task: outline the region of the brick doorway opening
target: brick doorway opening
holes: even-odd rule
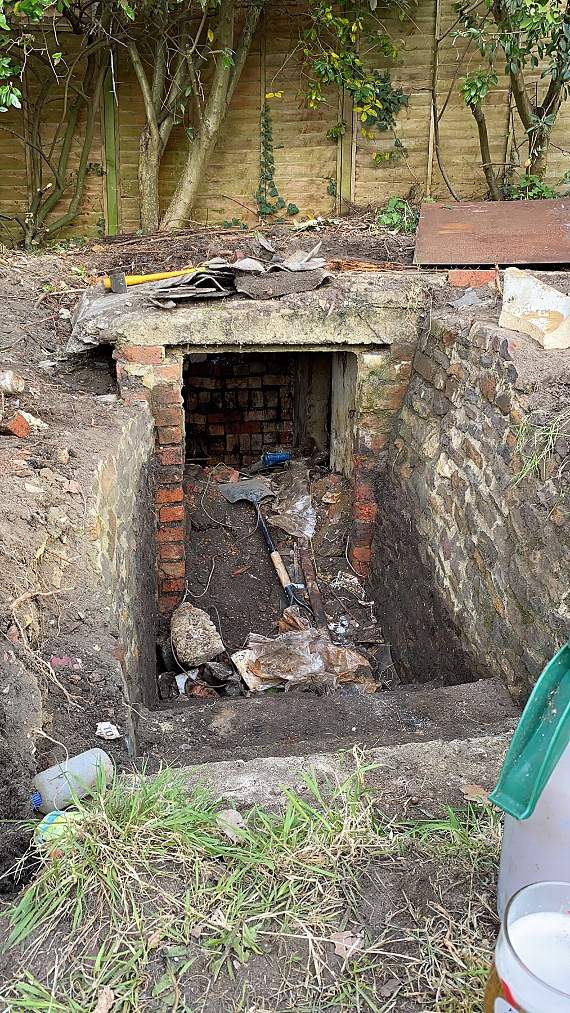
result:
[[[218,354],[191,354],[185,360],[183,370],[183,399],[185,422],[185,463],[209,466],[221,463],[243,470],[259,461],[265,452],[283,450],[299,456],[321,453],[329,459],[332,401],[332,354],[296,352],[239,353],[231,352]]]
[[[286,343],[282,347],[255,345],[236,351],[235,346],[122,346],[116,350],[118,380],[124,399],[148,401],[157,427],[154,469],[157,530],[157,584],[159,611],[166,621],[184,594],[186,547],[191,534],[187,519],[183,481],[185,470],[223,463],[246,471],[266,450],[285,449],[300,457],[319,452],[322,465],[350,480],[352,487],[352,526],[348,549],[351,563],[362,577],[367,575],[376,513],[375,478],[393,422],[407,388],[413,347],[408,345],[377,348],[304,348]]]

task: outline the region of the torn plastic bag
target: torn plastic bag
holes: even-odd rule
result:
[[[315,532],[317,516],[315,507],[312,502],[309,487],[309,477],[307,469],[298,465],[293,465],[275,501],[275,512],[269,519],[271,524],[280,528],[292,536],[312,538]]]
[[[259,692],[271,688],[289,689],[298,686],[311,686],[316,688],[333,690],[340,684],[354,683],[362,687],[368,692],[374,692],[377,688],[367,661],[362,655],[352,649],[335,645],[318,631],[314,629],[285,632],[274,638],[268,638],[250,633],[247,649],[235,653],[232,658],[250,692]]]

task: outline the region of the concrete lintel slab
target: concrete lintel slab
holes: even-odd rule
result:
[[[383,272],[378,274],[348,273],[336,276],[330,284],[313,291],[272,300],[253,300],[240,297],[192,303],[171,311],[156,309],[148,300],[148,286],[138,286],[121,295],[104,294],[101,288],[85,292],[78,309],[67,351],[76,352],[101,343],[144,346],[181,345],[197,348],[244,350],[249,347],[312,348],[326,349],[385,345],[415,339],[420,316],[437,278],[402,272]]]

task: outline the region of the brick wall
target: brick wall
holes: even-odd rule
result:
[[[156,438],[155,449],[158,601],[160,614],[167,617],[180,601],[185,588],[185,515],[183,481],[185,460],[201,464],[222,463],[243,468],[259,459],[265,450],[293,447],[296,437],[293,403],[295,369],[308,370],[308,360],[299,353],[189,355],[184,360],[184,349],[133,345],[118,347],[115,352],[121,396],[128,402],[147,401],[154,418]],[[415,345],[402,340],[375,352],[357,353],[356,384],[349,413],[354,502],[350,547],[351,564],[364,577],[368,572],[372,553],[371,546],[377,515],[375,479],[386,452],[388,440],[407,388]]]
[[[114,353],[117,360],[117,376],[121,395],[126,402],[145,401],[149,405],[155,424],[155,509],[156,519],[158,608],[161,615],[166,616],[180,603],[185,587],[185,518],[183,486],[184,460],[184,434],[185,424],[182,397],[182,353],[168,350],[161,346],[120,346]]]
[[[184,369],[184,401],[186,416],[186,448],[188,461],[204,465],[220,461],[233,466],[247,466],[259,459],[265,450],[290,449],[293,443],[292,364],[290,355],[277,353],[264,355],[240,354],[193,356],[186,363]]]

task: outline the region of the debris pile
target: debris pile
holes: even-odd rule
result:
[[[309,628],[281,633],[273,639],[250,633],[247,649],[235,653],[232,658],[249,690],[253,692],[258,692],[273,688],[310,687],[322,692],[335,690],[339,684],[352,683],[367,692],[375,692],[377,688],[368,661],[351,648],[336,645],[322,632]]]
[[[210,258],[202,265],[175,272],[166,272],[162,275],[129,276],[120,270],[114,270],[105,282],[105,287],[115,294],[126,292],[129,286],[139,286],[146,295],[150,304],[165,310],[172,310],[182,303],[195,300],[227,297],[237,292],[255,298],[265,299],[316,289],[332,276],[326,271],[326,258],[318,256],[321,246],[321,241],[309,251],[297,250],[285,257],[277,253],[271,243],[261,235],[257,236],[262,255],[270,253],[271,258],[239,257],[233,263],[221,257]]]
[[[173,613],[169,650],[162,649],[167,670],[159,676],[159,694],[164,701],[177,697],[209,702],[225,697],[294,690],[322,694],[342,689],[373,694],[391,677],[391,660],[360,580],[345,563],[346,537],[350,523],[350,491],[347,481],[308,461],[279,461],[282,470],[271,479],[234,476],[221,484],[215,479],[228,477],[227,470],[195,469],[192,479],[195,501],[192,545],[199,556],[189,563],[196,574],[206,562],[209,576],[188,587],[188,596],[197,595],[204,610],[186,602]],[[233,558],[245,552],[245,544],[251,553],[250,564],[236,566]],[[266,520],[262,512],[264,501],[273,497],[274,511]],[[245,598],[249,625],[237,619]],[[205,546],[197,545],[204,511]],[[244,535],[234,525],[236,517],[244,520]],[[273,612],[273,603],[281,601],[280,607]]]

